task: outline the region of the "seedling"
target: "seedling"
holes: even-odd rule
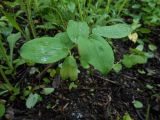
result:
[[[72,53],[72,49],[75,48],[78,50],[79,55],[79,59],[81,63],[82,66],[87,69],[92,65],[95,69],[99,70],[101,73],[106,74],[112,69],[114,62],[114,54],[112,49],[110,45],[103,37],[108,38],[115,38],[115,39],[124,37],[128,36],[131,32],[132,30],[130,26],[126,24],[119,24],[108,26],[97,27],[93,29],[91,35],[90,32],[89,27],[86,22],[78,22],[71,20],[70,20],[68,24],[66,32],[59,33],[53,37],[43,37],[34,39],[28,42],[23,45],[20,52],[22,57],[26,60],[29,60],[36,63],[40,63],[45,64],[57,62],[63,59],[65,59],[62,65],[60,72],[63,79],[67,79],[69,78],[74,81],[78,78],[78,66],[76,60],[74,56],[74,53]]]
[[[134,106],[136,109],[140,109],[143,108],[143,103],[137,100],[135,100],[132,102]]]

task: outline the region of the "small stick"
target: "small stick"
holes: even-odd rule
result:
[[[101,77],[101,76],[96,75],[92,75],[94,76],[101,79],[113,84],[120,85],[122,85],[118,83],[113,81],[106,78]]]
[[[45,74],[48,69],[54,65],[54,62],[53,64],[49,64],[45,69],[36,76],[37,79],[41,79],[44,74]]]

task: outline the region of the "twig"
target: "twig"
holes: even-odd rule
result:
[[[54,65],[54,62],[53,64],[49,64],[45,69],[36,76],[37,79],[41,79],[41,77],[45,74],[48,69]]]
[[[106,81],[113,84],[120,85],[122,85],[118,83],[113,81],[106,78],[100,77],[102,76],[94,75],[93,76]]]
[[[144,120],[149,120],[150,107],[150,104],[148,104],[147,110],[146,119]]]

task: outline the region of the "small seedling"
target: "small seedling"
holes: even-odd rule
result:
[[[136,109],[140,109],[143,108],[143,103],[137,100],[135,100],[132,102],[134,106]]]
[[[26,60],[32,61],[32,62],[45,64],[57,62],[63,59],[64,59],[62,66],[60,71],[62,79],[70,79],[73,81],[77,79],[78,77],[78,67],[77,62],[74,56],[73,57],[72,49],[75,48],[78,50],[79,55],[79,59],[81,63],[82,66],[87,69],[91,66],[100,71],[101,73],[106,74],[112,69],[114,61],[114,56],[113,51],[110,45],[103,37],[108,38],[113,38],[117,39],[128,36],[132,31],[131,27],[129,25],[125,24],[119,24],[108,26],[95,27],[92,31],[92,34],[90,34],[90,29],[86,22],[78,22],[71,20],[70,20],[68,24],[66,32],[60,33],[59,33],[54,37],[43,37],[34,39],[28,42],[23,45],[20,52],[22,57]]]

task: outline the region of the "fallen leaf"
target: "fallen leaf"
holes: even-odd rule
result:
[[[128,36],[129,40],[130,40],[135,43],[137,42],[138,38],[138,34],[137,33],[133,33]]]

